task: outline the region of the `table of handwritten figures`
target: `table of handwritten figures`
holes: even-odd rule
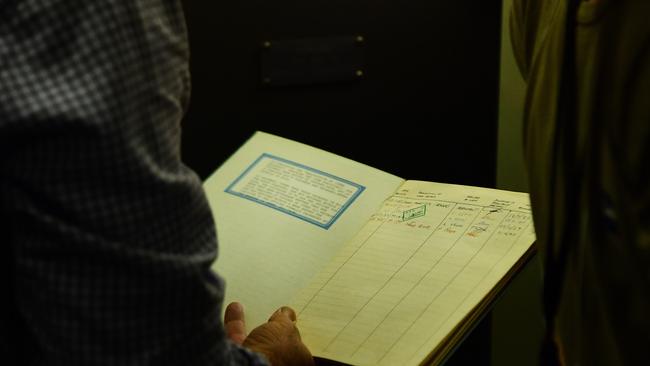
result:
[[[293,304],[299,313],[299,325],[304,339],[316,355],[354,364],[419,364],[497,284],[534,242],[534,233],[527,195],[512,193],[512,197],[503,198],[502,192],[462,194],[463,189],[449,189],[425,182],[407,181],[400,190],[390,197],[359,233],[340,252],[296,299]]]

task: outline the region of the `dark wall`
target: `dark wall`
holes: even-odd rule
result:
[[[190,38],[193,91],[191,104],[183,126],[183,156],[185,161],[205,179],[257,129],[303,142],[358,161],[405,178],[494,187],[495,181],[499,61],[501,25],[501,1],[490,1],[304,0],[194,1],[186,0],[185,5]],[[301,39],[304,45],[320,47],[322,37],[353,37],[363,36],[361,51],[363,58],[363,76],[352,81],[316,83],[286,86],[265,85],[261,61],[267,51],[262,43]],[[490,319],[489,315],[478,326],[446,365],[487,365],[490,359]],[[334,55],[338,59],[356,58],[345,53]]]
[[[256,130],[262,130],[309,144],[347,157],[405,178],[486,186],[494,186],[495,165],[501,2],[472,0],[468,1],[326,0],[298,1],[289,0],[249,1],[185,1],[192,55],[193,89],[192,101],[184,123],[183,159],[203,177],[207,176]],[[264,41],[303,39],[307,41],[336,36],[351,37],[363,35],[363,77],[353,81],[274,87],[263,86],[260,65]]]

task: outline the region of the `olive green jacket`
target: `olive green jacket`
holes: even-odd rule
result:
[[[565,363],[571,365],[589,365],[650,364],[650,0],[602,0],[596,4],[584,2],[579,8],[576,33],[577,97],[575,102],[577,135],[573,162],[558,156],[555,174],[553,170],[554,154],[564,148],[556,139],[558,96],[563,57],[566,8],[564,0],[514,0],[510,22],[514,53],[527,85],[524,124],[525,151],[538,246],[544,259],[550,251],[558,252],[560,234],[573,214],[576,219],[569,229],[572,239],[555,323]],[[580,186],[577,212],[567,213],[566,165]],[[580,165],[585,169],[570,170]]]

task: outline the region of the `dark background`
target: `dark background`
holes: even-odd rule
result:
[[[186,163],[205,179],[257,129],[308,144],[352,159],[404,178],[491,187],[495,185],[496,144],[498,112],[500,39],[501,35],[501,1],[302,0],[188,1],[184,3],[191,45],[192,100],[183,125],[182,155]],[[449,364],[490,364],[489,315],[454,355]],[[314,74],[314,64],[324,70],[328,65],[298,55],[292,58],[291,51],[302,52],[311,48],[335,64],[335,73]],[[271,71],[279,75],[288,70],[295,70],[299,78],[284,86],[275,76],[272,83],[263,82]],[[352,39],[363,36],[363,43],[358,49],[333,47],[330,39]],[[299,46],[293,43],[269,63],[264,41],[270,42],[272,48],[299,39]],[[362,77],[354,77],[358,65],[364,73]],[[349,71],[350,79],[336,77]]]

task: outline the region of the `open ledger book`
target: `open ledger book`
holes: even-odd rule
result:
[[[355,365],[408,365],[441,363],[484,313],[490,303],[530,254],[535,239],[527,194],[475,187],[406,180],[345,158],[296,142],[258,131],[203,184],[215,217],[219,239],[219,257],[212,268],[226,279],[226,304],[237,300],[244,304],[249,330],[262,323],[281,305],[290,305],[298,313],[298,324],[303,340],[315,356]]]

